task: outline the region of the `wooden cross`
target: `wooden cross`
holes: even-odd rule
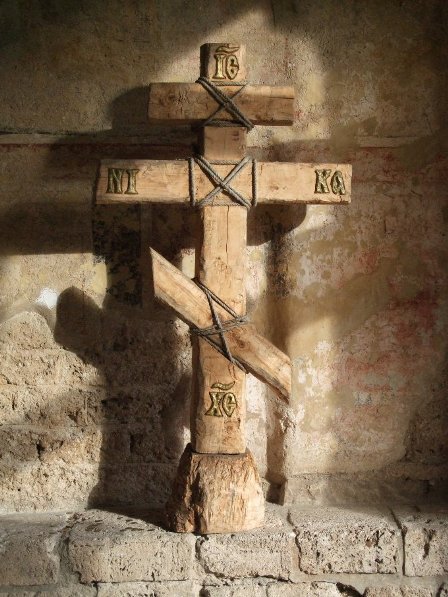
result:
[[[246,372],[250,372],[271,387],[279,397],[288,402],[291,391],[291,365],[289,357],[256,332],[253,326],[240,319],[246,312],[245,271],[247,212],[253,203],[350,203],[351,166],[338,164],[304,164],[273,162],[257,162],[245,157],[247,130],[254,125],[289,125],[293,123],[294,88],[246,85],[245,50],[242,45],[222,43],[201,46],[201,78],[195,83],[158,83],[150,86],[149,120],[158,124],[187,124],[199,126],[200,155],[191,160],[104,160],[101,164],[96,193],[97,203],[149,202],[180,203],[198,208],[199,230],[196,249],[196,283],[188,278],[157,253],[151,250],[155,297],[174,309],[179,316],[199,333],[193,337],[193,381],[191,407],[191,442],[182,456],[172,496],[167,507],[168,523],[172,530],[205,533],[232,532],[261,526],[264,516],[264,501],[259,477],[253,458],[247,449],[244,429],[246,412],[245,400]]]

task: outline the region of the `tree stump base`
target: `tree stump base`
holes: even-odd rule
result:
[[[166,505],[166,517],[168,528],[176,532],[192,532],[201,534],[228,533],[252,529],[262,526],[264,521],[264,499],[259,475],[252,455],[249,450],[242,454],[195,453],[189,443],[181,458],[171,497]]]

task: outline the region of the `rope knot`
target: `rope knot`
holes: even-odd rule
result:
[[[233,126],[235,123],[245,127],[249,132],[254,126],[250,119],[246,117],[239,107],[235,104],[234,99],[237,95],[243,91],[248,83],[234,82],[226,82],[217,84],[202,76],[197,79],[196,83],[199,83],[219,105],[218,109],[207,118],[201,125],[203,127],[210,125],[219,126]],[[236,86],[240,87],[231,97],[219,90],[220,86]],[[233,119],[233,121],[225,121],[216,119],[216,116],[224,109]]]
[[[232,363],[247,373],[245,366],[240,360],[233,356],[229,348],[225,337],[225,333],[232,329],[239,327],[248,323],[249,320],[247,315],[239,315],[228,305],[207,287],[196,279],[193,280],[206,295],[209,305],[213,323],[212,325],[206,328],[199,328],[192,326],[190,328],[190,333],[202,338],[212,346]],[[228,313],[232,316],[232,319],[222,322],[216,309],[214,303],[218,304]],[[212,336],[219,335],[221,343],[217,342]]]
[[[194,207],[202,207],[213,204],[214,199],[217,194],[223,191],[230,197],[227,201],[220,200],[219,205],[231,205],[238,204],[248,209],[257,204],[257,164],[254,158],[245,157],[238,162],[223,160],[211,162],[199,155],[189,159],[189,189],[191,205]],[[247,199],[244,197],[229,184],[236,177],[239,172],[249,164],[252,164],[252,199]],[[195,190],[194,165],[196,163],[215,185],[215,188],[211,191],[202,199],[196,201]],[[232,165],[235,167],[223,178],[219,175],[213,167],[213,165]]]

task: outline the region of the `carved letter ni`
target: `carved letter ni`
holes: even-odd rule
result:
[[[123,192],[122,183],[125,171],[128,177],[128,182],[125,194],[138,194],[136,187],[136,176],[140,169],[131,169],[109,168],[108,171],[108,180],[107,193],[118,194],[122,194]]]

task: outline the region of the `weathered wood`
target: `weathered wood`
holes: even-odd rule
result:
[[[279,397],[288,402],[291,391],[291,363],[289,357],[258,333],[253,325],[248,325],[228,331],[226,337],[230,350],[238,359],[242,361],[250,372],[271,387]],[[204,328],[213,324],[207,299],[205,295],[196,284],[154,250],[150,249],[155,297],[175,310],[178,316],[187,323],[200,328]],[[228,321],[231,317],[218,305],[216,309],[222,321]]]
[[[249,450],[242,454],[231,455],[215,454],[197,454],[188,445],[180,461],[171,497],[166,506],[166,518],[169,528],[176,532],[193,532],[203,534],[224,533],[248,530],[261,526],[264,520],[264,499],[259,475],[253,458]]]
[[[101,164],[96,194],[97,203],[126,203],[133,202],[190,203],[188,160],[171,161],[167,160],[103,160]],[[298,203],[313,204],[350,203],[351,191],[351,166],[346,164],[305,164],[274,162],[257,162],[258,191],[258,203]],[[252,196],[252,176],[251,169],[248,165],[233,180],[231,186],[249,200]],[[194,170],[196,199],[201,199],[215,187],[196,163]],[[331,181],[336,172],[340,172],[343,178],[345,194],[333,192]],[[121,192],[106,192],[117,190],[110,175],[110,169],[122,171]],[[316,188],[319,177],[318,172],[330,171],[324,187]],[[231,165],[215,165],[215,170],[222,178],[230,171]],[[135,170],[135,192],[127,192],[129,185],[129,173]],[[223,194],[219,192],[217,199]]]
[[[217,160],[233,160],[237,161],[244,157],[246,150],[246,146],[247,132],[245,128],[241,127],[218,127],[208,126],[203,128],[201,138],[201,153],[208,161]]]
[[[230,82],[240,82],[245,81],[247,74],[245,60],[245,46],[241,44],[229,43],[206,43],[201,46],[200,51],[201,75],[215,83]]]
[[[150,123],[166,125],[191,125],[206,120],[219,106],[216,100],[198,83],[154,83],[150,85],[148,114]],[[287,86],[281,87],[259,86],[247,85],[235,98],[235,103],[244,114],[255,125],[283,126],[293,124],[294,112],[294,88]],[[233,120],[232,116],[223,109],[219,114],[219,120]],[[238,88],[231,87],[224,92],[231,96]]]
[[[246,403],[245,399],[246,385],[246,374],[239,368],[218,352],[203,339],[199,338],[197,347],[194,353],[193,369],[195,373],[193,385],[191,417],[192,445],[195,452],[220,453],[244,453],[246,449],[245,433]],[[239,315],[244,315],[246,311],[245,272],[247,225],[247,209],[236,206],[210,206],[200,210],[196,252],[196,278],[224,301]],[[240,135],[229,135],[229,131],[237,133],[239,129],[206,127],[202,134],[207,139],[204,156],[209,159],[218,154],[221,144],[226,146],[224,159],[239,160],[244,156],[245,146],[240,143]]]

